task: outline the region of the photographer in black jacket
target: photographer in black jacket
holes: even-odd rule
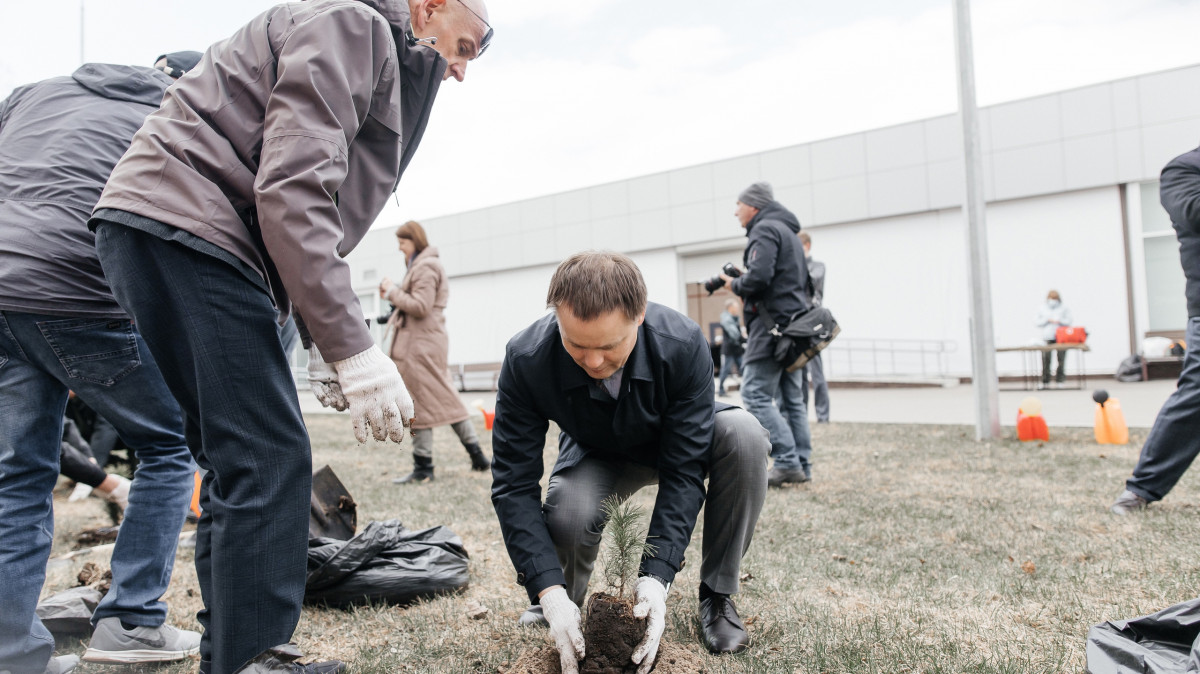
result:
[[[803,369],[788,373],[774,358],[774,338],[770,332],[775,325],[784,326],[795,315],[809,308],[807,291],[808,273],[803,249],[797,236],[801,226],[796,216],[775,200],[770,183],[757,181],[739,195],[734,214],[746,231],[748,242],[743,258],[745,273],[736,279],[721,273],[721,279],[745,302],[743,311],[748,332],[741,394],[746,407],[770,433],[774,465],[767,480],[770,487],[780,487],[788,483],[801,483],[810,480],[811,441],[804,392]],[[778,396],[782,401],[782,410],[773,403]]]

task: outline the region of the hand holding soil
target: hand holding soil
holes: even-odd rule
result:
[[[636,674],[647,674],[653,666],[658,651],[659,643],[665,627],[665,603],[667,588],[655,578],[646,576],[639,579],[636,588],[637,601],[633,613],[636,618],[646,619],[646,631],[644,639],[635,650],[631,662],[640,665]]]
[[[570,600],[563,586],[556,586],[539,597],[545,619],[549,625],[549,631],[560,656],[561,674],[578,674],[578,661],[585,656],[585,641],[580,629],[580,609]]]

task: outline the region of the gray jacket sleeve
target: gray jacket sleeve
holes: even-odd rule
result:
[[[338,5],[298,26],[279,47],[276,83],[267,102],[260,163],[255,182],[255,198],[264,244],[291,299],[303,316],[309,332],[328,362],[343,360],[374,345],[352,286],[349,266],[336,252],[345,232],[337,204],[337,192],[348,176],[347,148],[364,122],[381,73],[388,58],[396,58],[388,22],[365,6]]]
[[[0,102],[0,130],[7,123],[10,111],[22,92],[26,90],[26,87],[22,87],[13,91],[10,95]]]
[[[726,340],[734,340],[734,343],[740,344],[742,336],[738,322],[732,315],[727,312],[723,312],[720,316],[720,322],[724,331]]]
[[[818,307],[823,305],[823,298],[824,286],[826,275],[826,265],[822,262],[813,260],[809,260],[809,278],[811,286],[810,290],[812,294],[811,300],[813,305]]]

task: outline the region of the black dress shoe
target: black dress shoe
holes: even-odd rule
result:
[[[303,664],[295,661],[304,656],[295,644],[288,643],[271,648],[256,656],[236,671],[235,674],[341,674],[346,671],[346,666],[343,662],[334,660]]]
[[[749,643],[749,638],[745,626],[737,612],[735,605],[728,595],[715,594],[700,600],[699,615],[704,642],[708,649],[715,654],[740,652],[746,649]]]

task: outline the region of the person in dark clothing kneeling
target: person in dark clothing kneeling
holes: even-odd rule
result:
[[[584,252],[563,261],[551,280],[546,304],[555,310],[509,340],[499,380],[493,436],[493,500],[509,555],[533,605],[521,618],[522,624],[547,623],[558,649],[564,674],[576,672],[583,647],[578,606],[583,602],[599,547],[604,517],[600,503],[611,495],[623,500],[644,486],[660,485],[648,532],[655,549],[641,559],[635,613],[648,618],[646,636],[632,656],[641,673],[652,668],[664,626],[666,593],[682,563],[701,506],[707,497],[699,595],[702,631],[707,648],[717,653],[742,651],[750,640],[729,596],[738,591],[740,562],[749,545],[766,493],[767,433],[754,417],[741,409],[713,401],[711,360],[706,341],[697,324],[674,310],[649,302],[641,272],[627,256],[607,252]],[[543,505],[540,490],[546,434],[551,420],[561,429],[558,455]]]

